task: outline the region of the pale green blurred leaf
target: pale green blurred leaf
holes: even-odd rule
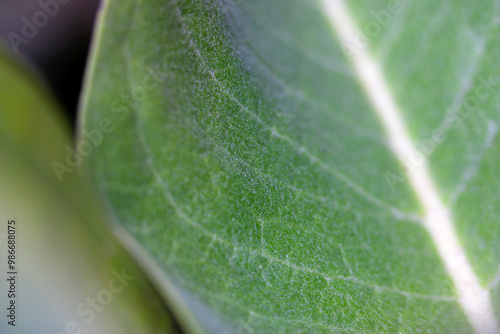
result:
[[[17,284],[17,318],[15,327],[8,325],[4,314],[0,323],[0,333],[54,333],[80,331],[88,333],[179,333],[179,329],[171,317],[168,309],[142,270],[109,230],[109,226],[96,203],[96,198],[76,169],[66,175],[63,182],[59,181],[52,167],[53,161],[64,161],[67,147],[72,146],[67,125],[61,121],[59,108],[50,93],[33,73],[20,66],[12,56],[0,50],[0,238],[0,269],[6,276],[7,262],[7,222],[12,219],[16,220],[17,238],[16,258]],[[2,310],[7,304],[7,284],[0,284]],[[125,283],[116,282],[117,273],[129,278]],[[95,309],[87,302],[93,297],[97,304]],[[111,300],[105,299],[111,290],[110,283],[115,291],[110,295]]]

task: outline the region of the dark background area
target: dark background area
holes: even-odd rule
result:
[[[100,1],[96,0],[0,0],[0,37],[11,51],[31,61],[37,67],[48,82],[52,90],[66,112],[70,124],[74,126],[78,102],[96,14]]]

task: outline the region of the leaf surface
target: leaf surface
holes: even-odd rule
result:
[[[499,312],[499,282],[498,173],[498,66],[498,5],[493,1],[400,1],[240,1],[132,1],[125,3],[111,0],[106,3],[96,41],[82,106],[82,128],[87,131],[98,130],[103,119],[111,119],[113,128],[88,158],[92,175],[109,200],[120,221],[173,281],[218,314],[217,318],[241,332],[276,333],[307,332],[497,332]]]

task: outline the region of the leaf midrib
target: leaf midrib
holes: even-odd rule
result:
[[[469,321],[478,333],[496,333],[500,332],[494,313],[489,290],[483,288],[471,265],[464,249],[455,230],[454,223],[450,209],[442,202],[438,189],[429,171],[427,157],[424,154],[420,165],[414,166],[412,172],[408,174],[408,180],[424,211],[423,226],[427,231],[449,275],[453,281],[458,293],[458,300]],[[352,54],[351,58],[354,70],[372,108],[379,118],[386,132],[395,157],[403,164],[414,152],[418,152],[403,119],[402,113],[390,89],[381,65],[377,62],[365,47]],[[348,46],[354,41],[360,30],[354,21],[344,0],[321,0],[334,33],[340,42],[346,42]]]

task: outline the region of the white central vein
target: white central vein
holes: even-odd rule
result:
[[[408,177],[412,187],[424,211],[424,225],[431,237],[439,255],[455,285],[458,295],[458,300],[470,322],[477,333],[500,333],[494,314],[490,297],[489,290],[482,287],[469,262],[457,235],[449,208],[444,204],[440,197],[436,186],[430,174],[426,158]],[[392,95],[379,63],[373,58],[366,48],[362,48],[356,54],[352,55],[352,65],[359,81],[386,131],[392,149],[397,157],[401,162],[408,161],[409,156],[418,151],[411,139],[396,102]],[[321,0],[330,23],[340,42],[352,46],[360,32],[345,4],[345,0]]]

